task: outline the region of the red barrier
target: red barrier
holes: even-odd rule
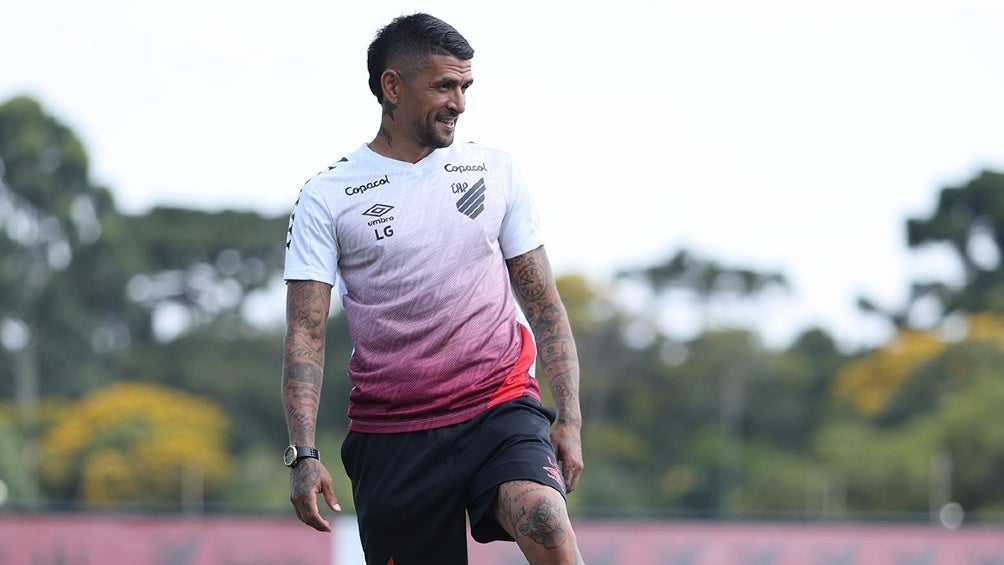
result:
[[[963,527],[954,531],[938,526],[874,524],[836,524],[683,522],[581,521],[574,524],[583,558],[588,564],[683,565],[1004,565],[1004,527]],[[507,565],[526,562],[514,544],[482,544],[470,543],[470,563],[480,565]]]
[[[835,565],[1004,565],[1004,526],[985,527],[965,526],[955,531],[936,526],[887,524],[832,524],[612,521],[576,521],[575,528],[585,561],[591,565]],[[197,565],[359,565],[358,544],[350,515],[335,521],[336,535],[318,533],[290,517],[208,516],[118,516],[83,514],[32,515],[0,514],[0,565],[60,564],[65,565],[153,565],[174,564]],[[525,561],[514,543],[477,544],[471,541],[469,562],[475,565],[509,565]]]
[[[255,565],[259,564],[326,565],[331,564],[331,536],[313,531],[293,518],[152,516],[115,516],[84,514],[28,515],[0,515],[0,565],[60,564],[71,565],[142,565],[175,564],[198,565]]]

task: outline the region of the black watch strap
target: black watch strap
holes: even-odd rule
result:
[[[319,459],[319,452],[315,447],[290,445],[285,448],[283,455],[283,461],[286,466],[292,468],[296,466],[300,459],[305,458],[310,458]]]

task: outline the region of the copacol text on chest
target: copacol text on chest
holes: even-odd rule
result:
[[[389,183],[388,175],[384,175],[384,177],[380,179],[358,186],[345,188],[345,194],[350,196],[363,193],[369,190]]]

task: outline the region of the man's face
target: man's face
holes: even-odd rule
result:
[[[429,57],[421,69],[405,81],[399,102],[398,110],[402,125],[405,129],[404,133],[421,146],[434,149],[447,147],[453,142],[457,119],[465,110],[465,94],[468,87],[473,83],[470,60],[461,60],[451,56],[434,55]]]

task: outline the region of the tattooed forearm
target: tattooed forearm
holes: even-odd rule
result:
[[[507,261],[513,293],[526,315],[538,343],[540,363],[548,381],[561,421],[578,425],[582,423],[578,396],[579,384],[579,367],[575,344],[567,314],[559,296],[544,249],[542,247]]]
[[[289,358],[284,366],[282,385],[282,393],[287,423],[291,437],[309,437],[314,435],[315,431],[314,415],[316,414],[320,399],[322,376],[321,370],[316,366],[310,363],[289,363]]]
[[[577,353],[574,346],[564,335],[558,335],[541,339],[537,343],[542,362],[546,363],[569,362],[573,363],[577,362]]]
[[[291,444],[314,445],[316,417],[319,404],[323,377],[324,353],[324,335],[330,298],[330,285],[311,281],[290,281],[287,291],[287,329],[284,341],[284,359],[282,377],[282,400]]]

